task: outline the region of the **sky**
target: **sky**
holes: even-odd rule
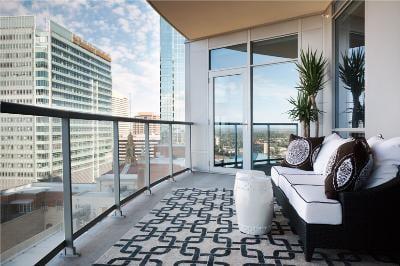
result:
[[[46,21],[50,19],[64,26],[71,31],[111,55],[112,61],[112,71],[113,89],[128,97],[130,94],[132,115],[144,111],[159,113],[159,79],[160,49],[159,32],[160,24],[158,15],[145,0],[31,0],[27,1],[13,0],[0,0],[0,16],[9,15],[35,15],[37,26],[42,29],[46,29]]]

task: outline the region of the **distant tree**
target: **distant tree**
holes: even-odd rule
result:
[[[127,141],[126,148],[126,152],[125,163],[130,164],[135,164],[136,162],[135,151],[135,147],[132,134],[131,132],[128,136]]]

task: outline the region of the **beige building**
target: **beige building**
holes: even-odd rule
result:
[[[134,117],[139,119],[156,120],[160,120],[160,116],[151,112],[140,112]],[[133,125],[132,132],[134,136],[139,135],[144,135],[144,124],[142,123],[136,123]],[[149,134],[150,136],[155,135],[160,135],[160,125],[158,124],[149,124]]]

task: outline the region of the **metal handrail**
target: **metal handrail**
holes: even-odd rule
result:
[[[69,111],[60,109],[43,107],[31,105],[22,104],[6,102],[0,102],[0,113],[4,113],[25,115],[42,116],[49,117],[64,118],[86,120],[111,121],[126,122],[139,123],[162,124],[172,124],[189,125],[193,125],[193,122],[176,121],[158,120],[142,119],[136,118],[115,116],[99,114],[82,112],[73,111]]]
[[[194,123],[190,122],[143,119],[79,112],[29,105],[6,102],[0,102],[0,113],[49,117],[57,118],[61,118],[61,138],[63,162],[63,177],[64,215],[64,231],[65,237],[63,242],[58,245],[40,260],[37,264],[42,265],[46,263],[59,252],[63,249],[66,255],[77,255],[73,241],[97,223],[113,211],[122,216],[121,207],[125,203],[141,194],[147,190],[151,193],[151,187],[168,179],[172,179],[176,175],[192,169],[191,142],[191,128]],[[113,134],[114,138],[113,145],[113,158],[114,190],[115,204],[75,232],[73,230],[73,226],[71,176],[71,131],[70,125],[71,119],[105,121],[113,122]],[[143,123],[145,130],[145,141],[146,167],[145,172],[146,186],[140,189],[124,199],[120,198],[119,144],[119,129],[118,122],[139,123]],[[155,182],[150,182],[150,156],[149,133],[149,124],[164,124],[169,125],[168,129],[169,133],[169,155],[173,156],[172,129],[172,125],[185,125],[189,133],[188,147],[189,151],[189,164],[190,168],[186,168],[178,172],[173,172],[173,161],[172,156],[169,161],[169,174]]]
[[[254,123],[253,121],[253,125],[265,125],[280,126],[278,125],[287,126],[298,126],[298,123],[272,123],[266,122]],[[214,122],[214,125],[247,125],[246,123],[238,122]]]

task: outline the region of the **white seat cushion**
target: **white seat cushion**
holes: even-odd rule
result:
[[[307,171],[295,168],[292,168],[280,166],[273,166],[271,169],[271,177],[274,182],[276,186],[279,186],[279,176],[284,174],[297,175],[314,175],[316,174],[312,171]]]
[[[285,195],[286,194],[291,204],[297,212],[300,217],[306,222],[312,224],[323,224],[338,225],[342,223],[342,210],[340,202],[336,200],[327,199],[325,195],[325,187],[321,185],[293,185],[286,189]]]
[[[279,186],[289,200],[289,202],[292,195],[293,191],[292,185],[309,185],[320,186],[324,186],[324,182],[325,178],[323,175],[280,175],[279,178]]]
[[[283,174],[279,176],[279,181],[280,185],[283,182],[287,182],[291,185],[320,185],[324,186],[325,178],[325,176],[323,175],[310,174],[298,175]]]

